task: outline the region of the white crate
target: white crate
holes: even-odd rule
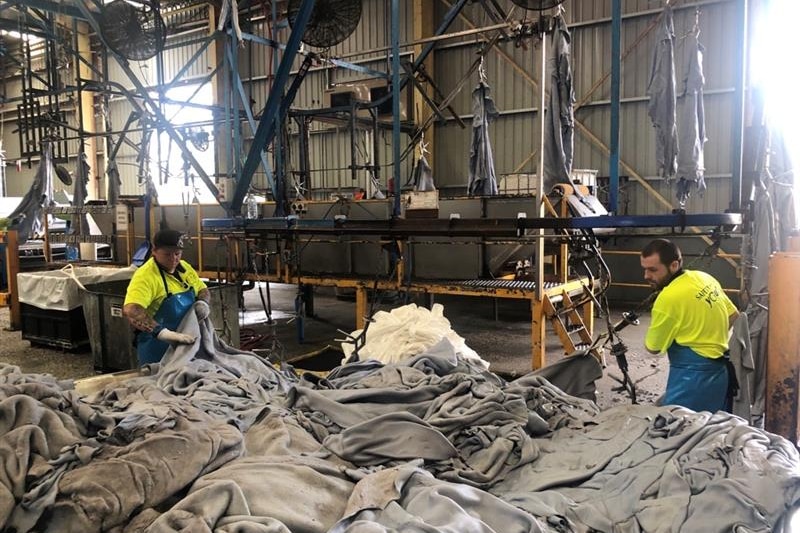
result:
[[[498,186],[499,194],[508,195],[527,195],[536,194],[538,186],[538,179],[537,174],[510,174],[502,177]]]
[[[422,192],[412,191],[406,194],[404,203],[406,210],[413,210],[424,209],[428,210],[433,209],[439,209],[439,194],[438,189],[434,191],[426,191]]]

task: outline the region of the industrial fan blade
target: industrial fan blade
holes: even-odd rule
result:
[[[103,6],[99,15],[100,32],[103,40],[113,52],[127,59],[135,61],[141,61],[151,58],[163,50],[166,39],[166,27],[156,4],[150,0],[115,0]]]
[[[356,28],[361,19],[362,9],[362,0],[317,0],[315,5],[301,41],[311,46],[322,48],[327,48],[335,45],[345,40]],[[288,17],[290,25],[294,27],[295,21],[303,0],[289,0],[288,9]]]

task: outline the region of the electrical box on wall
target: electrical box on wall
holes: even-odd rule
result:
[[[324,103],[325,107],[339,107],[348,106],[355,102],[365,103],[370,102],[370,92],[369,88],[366,84],[356,83],[338,85],[332,89],[325,91]]]
[[[379,102],[389,95],[377,108],[379,118],[383,121],[390,120],[392,116],[391,86],[384,79],[371,79],[350,83],[336,85],[333,89],[325,90],[324,105],[329,107],[349,106],[352,102],[369,103]],[[408,84],[401,92],[400,103],[400,117],[402,121],[412,120],[414,116],[408,112],[413,108],[411,99],[413,94],[411,89],[412,85]],[[366,109],[358,112],[359,117],[370,117]]]

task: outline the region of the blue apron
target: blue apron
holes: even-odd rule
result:
[[[729,380],[728,365],[724,356],[717,359],[711,359],[700,355],[690,348],[674,342],[667,351],[670,364],[668,380],[662,404],[667,405],[679,405],[697,411],[707,411],[714,412],[728,409]]]
[[[157,322],[165,328],[175,331],[185,315],[191,308],[196,299],[193,288],[177,294],[170,294],[164,272],[160,271],[167,295],[153,318]],[[147,364],[159,362],[170,345],[158,339],[148,332],[139,332],[137,336],[137,348],[138,362],[140,366]],[[184,282],[176,275],[182,283]]]

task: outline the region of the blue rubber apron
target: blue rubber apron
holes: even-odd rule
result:
[[[726,358],[711,359],[700,355],[690,348],[674,342],[667,351],[670,364],[668,380],[665,395],[662,402],[665,405],[679,405],[697,411],[711,411],[726,410],[728,406],[728,387],[729,379]]]
[[[192,306],[196,299],[193,288],[177,294],[171,294],[168,288],[164,271],[160,269],[161,274],[167,296],[164,300],[153,318],[157,322],[165,328],[175,331],[185,315]],[[137,336],[137,348],[138,362],[140,366],[147,364],[159,362],[170,345],[158,339],[148,332],[139,332]],[[185,284],[177,275],[176,276],[181,282]]]

